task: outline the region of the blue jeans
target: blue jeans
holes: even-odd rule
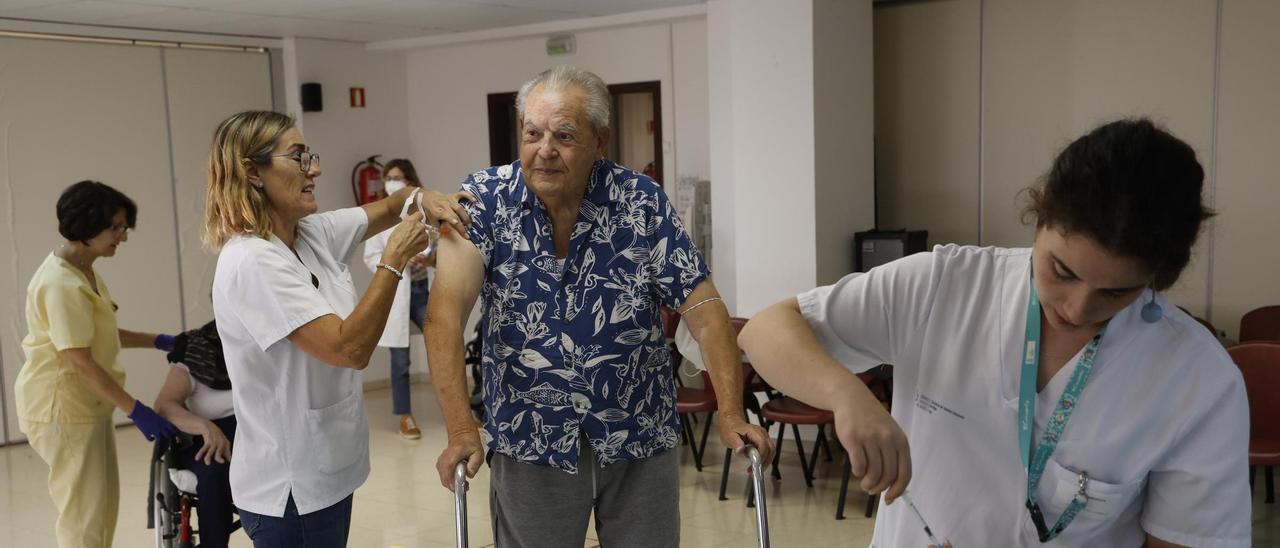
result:
[[[288,500],[284,516],[279,518],[256,514],[241,509],[239,512],[244,530],[252,541],[255,548],[342,548],[346,546],[349,534],[352,512],[353,494],[327,508],[300,516],[291,495]]]
[[[393,413],[397,415],[411,414],[410,391],[410,351],[409,347],[397,348],[390,348],[391,362],[390,362],[393,404]],[[410,321],[421,330],[423,328],[429,291],[428,279],[412,282],[410,288],[410,304],[409,309]]]

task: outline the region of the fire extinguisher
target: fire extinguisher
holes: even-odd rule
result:
[[[352,173],[352,188],[357,204],[362,205],[375,201],[380,198],[379,194],[383,188],[382,178],[383,174],[383,165],[377,160],[380,155],[373,155],[356,165]]]

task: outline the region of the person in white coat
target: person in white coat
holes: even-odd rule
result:
[[[210,156],[204,239],[207,246],[220,251],[213,286],[214,311],[229,376],[237,425],[230,471],[231,492],[245,532],[258,548],[285,546],[344,547],[350,530],[353,493],[369,476],[368,424],[362,396],[362,375],[389,314],[395,290],[410,259],[428,247],[430,224],[448,223],[461,232],[469,218],[455,196],[427,191],[420,212],[401,220],[409,189],[366,205],[319,213],[315,195],[320,164],[290,117],[276,112],[250,111],[230,116],[215,131]],[[363,295],[357,294],[346,262],[364,239],[395,226],[374,277]]]
[[[1108,123],[1075,140],[1058,155],[1043,183],[1032,189],[1024,218],[1036,224],[1032,248],[939,246],[783,301],[753,317],[738,339],[759,372],[780,391],[834,413],[835,430],[865,491],[886,493],[871,544],[876,547],[922,547],[944,538],[959,548],[995,546],[1147,546],[1247,547],[1251,541],[1251,501],[1248,479],[1249,412],[1241,374],[1213,335],[1157,292],[1173,286],[1187,265],[1203,221],[1213,214],[1202,203],[1204,172],[1191,146],[1141,118]],[[853,373],[884,362],[895,365],[891,416]],[[909,487],[908,504],[892,504]]]
[[[409,344],[412,324],[421,333],[424,322],[429,292],[430,277],[434,268],[434,253],[416,255],[409,261],[409,270],[398,284],[389,317],[377,346],[389,348],[393,414],[399,416],[399,435],[407,439],[415,440],[421,438],[421,432],[412,414],[410,386],[410,372],[411,362]],[[408,159],[394,159],[386,163],[384,170],[384,188],[386,193],[393,194],[407,187],[422,188],[414,165]],[[365,244],[363,259],[371,271],[375,273],[392,231],[389,229],[371,237]]]

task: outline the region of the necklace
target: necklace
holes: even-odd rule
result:
[[[61,253],[55,253],[56,255],[80,269],[84,271],[91,271],[91,260],[89,263],[85,263],[78,261],[70,255],[72,251],[66,244],[61,244],[58,249]]]

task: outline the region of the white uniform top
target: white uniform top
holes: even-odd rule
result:
[[[404,272],[404,276],[398,284],[388,318],[382,335],[377,345],[381,347],[404,348],[409,346],[410,328],[410,306],[411,302],[410,287],[414,273]],[[376,274],[378,265],[394,227],[369,238],[365,243],[363,254],[363,260],[370,270]],[[429,280],[435,268],[428,268],[426,273]]]
[[[196,380],[190,373],[189,368],[181,363],[174,366],[180,369],[186,374],[190,387],[190,391],[185,403],[187,410],[199,417],[210,420],[222,419],[234,415],[233,399],[231,390],[217,390]]]
[[[213,287],[214,310],[228,368],[238,424],[229,478],[236,506],[257,514],[282,518],[290,492],[301,515],[324,509],[346,498],[365,481],[369,473],[368,424],[362,397],[362,376],[359,371],[332,366],[314,358],[285,338],[304,324],[330,313],[345,319],[354,309],[358,297],[344,260],[354,252],[366,231],[368,216],[358,207],[307,216],[297,225],[296,256],[276,237],[235,236],[223,247],[217,265]],[[320,280],[318,289],[311,282],[312,273]]]
[[[1037,488],[1036,497],[1051,528],[1078,489],[1078,472],[1088,472],[1088,505],[1056,540],[1041,545],[1025,506],[1026,476],[1020,457],[1017,412],[1031,250],[940,246],[931,253],[921,253],[799,295],[801,310],[828,352],[855,372],[882,363],[895,364],[892,415],[909,437],[913,466],[911,497],[939,539],[948,538],[958,547],[1021,546],[1141,546],[1147,532],[1173,543],[1201,547],[1250,546],[1251,500],[1246,476],[1249,418],[1242,376],[1216,339],[1192,318],[1158,297],[1165,318],[1151,325],[1140,319],[1140,308],[1150,300],[1149,291],[1110,320],[1087,385]],[[875,525],[872,547],[927,546],[921,523],[903,503],[882,508]],[[1038,394],[1034,433],[1036,444],[1073,371],[1078,355]]]

